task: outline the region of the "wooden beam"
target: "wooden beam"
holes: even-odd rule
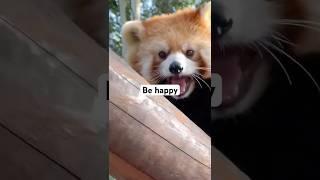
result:
[[[141,77],[121,61],[117,60],[117,56],[110,52],[109,61],[110,100],[109,105],[109,141],[110,151],[115,153],[129,164],[154,179],[211,179],[211,145],[210,138],[167,100],[163,97],[145,97],[139,96],[139,84],[148,84]]]
[[[112,176],[117,178],[120,179],[139,180],[151,180],[152,178],[148,176],[134,167],[124,160],[117,155],[113,153],[110,150],[109,155],[109,164],[110,164],[109,168],[109,172]]]
[[[49,0],[30,0],[26,1],[14,0],[2,0],[0,3],[0,19],[1,21],[11,25],[17,31],[21,31],[23,36],[30,38],[44,50],[50,53],[50,55],[55,57],[70,68],[70,69],[90,83],[92,86],[96,87],[98,78],[102,73],[106,73],[108,69],[107,60],[107,50],[101,47],[91,38],[78,27],[68,16],[63,13],[61,9],[57,8],[54,3]]]
[[[132,167],[146,176],[155,179],[209,179],[248,180],[249,178],[243,173],[230,161],[222,154],[211,145],[211,139],[198,127],[164,97],[148,97],[139,95],[140,84],[149,84],[132,69],[128,65],[124,60],[120,58],[109,49],[109,79],[110,83],[109,120],[109,139],[110,151],[120,157],[124,166]],[[120,179],[127,176],[118,172],[114,174]],[[109,161],[110,166],[114,166],[113,161]]]
[[[34,1],[13,1],[1,1],[0,6],[0,60],[0,123],[17,134],[34,147],[82,179],[86,180],[101,180],[107,178],[107,140],[106,119],[93,119],[90,114],[97,94],[97,81],[99,76],[107,70],[107,51],[100,47],[69,20],[57,11],[41,3],[39,4]],[[33,171],[27,168],[30,174],[37,171],[41,174],[41,170],[35,165]],[[17,149],[11,149],[13,153]]]
[[[71,180],[77,180],[78,178],[68,172],[39,152],[31,147],[20,139],[15,136],[6,129],[0,126],[0,160],[1,158],[0,165],[1,172],[0,175],[0,179],[6,180],[25,179],[41,179],[45,180],[48,179]]]

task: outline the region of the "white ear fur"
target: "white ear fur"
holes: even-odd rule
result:
[[[210,2],[203,4],[200,8],[199,6],[199,10],[198,8],[201,17],[202,17],[211,24],[211,2]]]
[[[129,21],[124,24],[122,28],[122,33],[123,43],[124,43],[129,46],[133,45],[140,42],[144,31],[144,28],[141,21],[137,20],[133,21]]]

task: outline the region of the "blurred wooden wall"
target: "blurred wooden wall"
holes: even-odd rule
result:
[[[97,96],[97,81],[100,75],[107,72],[107,50],[101,47],[66,16],[62,11],[48,3],[35,0],[22,1],[18,0],[0,0],[0,147],[0,179],[6,180],[27,179],[55,180],[60,179],[83,179],[92,180],[107,179],[107,144],[106,119],[92,118],[92,108]]]

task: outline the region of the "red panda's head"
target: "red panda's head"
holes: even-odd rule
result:
[[[196,81],[200,78],[206,79],[211,77],[211,5],[210,3],[197,9],[187,9],[181,10],[175,13],[158,16],[153,17],[144,21],[132,21],[125,23],[122,29],[122,35],[124,42],[124,47],[126,51],[126,57],[130,65],[148,81],[153,84],[165,83],[168,84],[176,84],[180,85],[180,95],[176,99],[186,98],[192,93],[196,85]]]
[[[299,66],[299,60],[294,58],[297,53],[303,51],[307,53],[309,46],[301,43],[306,39],[307,33],[314,25],[319,24],[314,21],[320,21],[320,1],[316,0],[217,0],[213,2],[213,16],[214,48],[213,71],[218,73],[222,76],[223,84],[223,102],[222,106],[213,109],[215,118],[236,115],[243,112],[253,105],[256,100],[260,97],[266,86],[270,76],[268,75],[270,64],[273,63],[280,66],[284,72],[283,75],[290,80],[290,72],[286,72],[286,67],[284,67],[284,61],[290,61]],[[313,40],[312,44],[319,44],[319,34],[312,36]]]

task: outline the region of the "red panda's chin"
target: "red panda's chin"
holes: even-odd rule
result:
[[[185,76],[173,76],[166,79],[166,81],[167,84],[176,84],[180,86],[180,95],[173,97],[176,99],[180,99],[187,98],[192,92],[194,88],[194,82],[192,78],[193,77]]]

